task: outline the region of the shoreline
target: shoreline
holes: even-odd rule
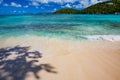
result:
[[[31,71],[25,73],[24,80],[49,80],[94,80],[119,80],[120,78],[119,73],[120,75],[120,62],[119,64],[120,58],[120,41],[113,41],[115,42],[103,40],[97,41],[79,41],[65,40],[61,40],[54,38],[48,39],[50,38],[38,37],[29,37],[23,38],[17,37],[19,38],[10,38],[5,41],[2,42],[4,43],[0,43],[0,48],[7,48],[5,47],[11,48],[11,50],[17,49],[15,50],[18,51],[22,51],[18,49],[20,48],[18,47],[23,47],[19,49],[21,49],[24,47],[30,47],[28,51],[28,54],[32,52],[34,53],[29,55],[32,57],[35,53],[38,54],[40,53],[42,56],[42,58],[34,58],[32,59],[27,56],[21,58],[21,60],[26,59],[26,63],[22,64],[26,69],[23,68],[24,70],[21,70],[21,66],[19,66],[16,68],[19,71],[13,74],[18,76],[19,72],[23,73],[25,72],[23,71],[28,69],[28,63],[32,61],[36,61],[31,65],[32,69],[34,67],[40,67],[40,71],[39,68],[37,68],[35,70]],[[5,60],[16,60],[16,56],[21,56],[20,54],[16,55],[14,51],[12,53],[10,50],[11,55],[4,59]],[[8,78],[6,72],[2,72],[1,68],[0,71],[0,75],[1,73],[4,79],[4,76]],[[20,59],[17,61],[20,63],[12,63],[13,65],[11,66],[16,66],[16,64],[21,64]],[[34,73],[37,69],[36,75],[37,73],[38,79],[34,74]],[[0,68],[6,66],[4,67],[9,67],[10,66],[1,65]],[[10,76],[13,78],[18,78],[20,77]],[[14,70],[13,67],[11,70],[15,71]],[[3,68],[3,69],[4,70],[6,68]]]
[[[71,36],[67,36],[67,37],[62,35],[62,36],[59,37],[59,35],[57,36],[58,35],[54,36],[56,35],[52,36],[53,35],[48,36],[44,36],[30,35],[26,35],[22,36],[14,36],[8,37],[0,36],[0,41],[5,41],[10,39],[14,39],[12,40],[16,39],[14,38],[19,39],[24,41],[26,39],[31,39],[29,38],[33,39],[31,38],[39,39],[43,39],[41,38],[50,40],[54,39],[53,40],[57,39],[55,40],[68,41],[73,41],[77,42],[75,41],[80,42],[85,42],[98,41],[105,41],[118,42],[120,41],[120,35],[81,35],[77,38]]]
[[[24,35],[26,36],[12,37],[4,38],[0,38],[0,48],[10,46],[8,47],[17,45],[26,46],[28,45],[31,46],[35,44],[41,45],[42,44],[46,44],[46,45],[50,43],[50,42],[55,43],[53,42],[58,43],[68,43],[66,44],[71,43],[73,43],[74,46],[74,44],[89,43],[87,44],[92,43],[100,43],[98,42],[102,43],[106,42],[113,43],[119,43],[120,41],[120,35],[95,35],[91,36],[89,35],[85,37],[88,37],[88,40],[84,40],[74,39],[68,39],[70,38],[66,39],[61,37],[57,37],[53,36],[55,37],[51,37],[45,36],[46,37],[40,36],[36,36]]]

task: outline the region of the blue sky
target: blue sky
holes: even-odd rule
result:
[[[0,0],[0,14],[16,14],[31,13],[40,13],[49,12],[53,12],[59,9],[64,8],[69,8],[82,9],[94,4],[105,1],[106,0]]]

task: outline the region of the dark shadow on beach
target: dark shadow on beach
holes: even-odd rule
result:
[[[54,67],[49,64],[43,64],[37,65],[33,64],[40,61],[36,60],[42,57],[41,53],[37,51],[31,52],[29,51],[30,47],[28,46],[29,47],[24,47],[16,46],[12,48],[1,48],[0,51],[0,80],[25,80],[25,78],[27,74],[27,73],[32,72],[34,75],[36,79],[41,79],[41,77],[42,76],[38,75],[38,72],[42,71],[40,70],[45,70],[47,72],[52,73],[56,73],[58,72],[54,71]],[[14,55],[15,55],[15,59],[14,56],[11,60],[11,56]],[[29,61],[27,61],[27,58],[32,59]]]

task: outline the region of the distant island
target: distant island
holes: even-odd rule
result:
[[[54,14],[120,14],[120,0],[110,0],[112,1],[107,1],[100,3],[95,4],[86,8],[82,10],[78,10],[70,8],[66,8],[58,10],[59,11],[54,12]]]

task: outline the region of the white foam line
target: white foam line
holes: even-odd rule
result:
[[[106,40],[114,42],[115,41],[120,41],[120,35],[89,35],[84,37],[88,38],[88,40]]]

